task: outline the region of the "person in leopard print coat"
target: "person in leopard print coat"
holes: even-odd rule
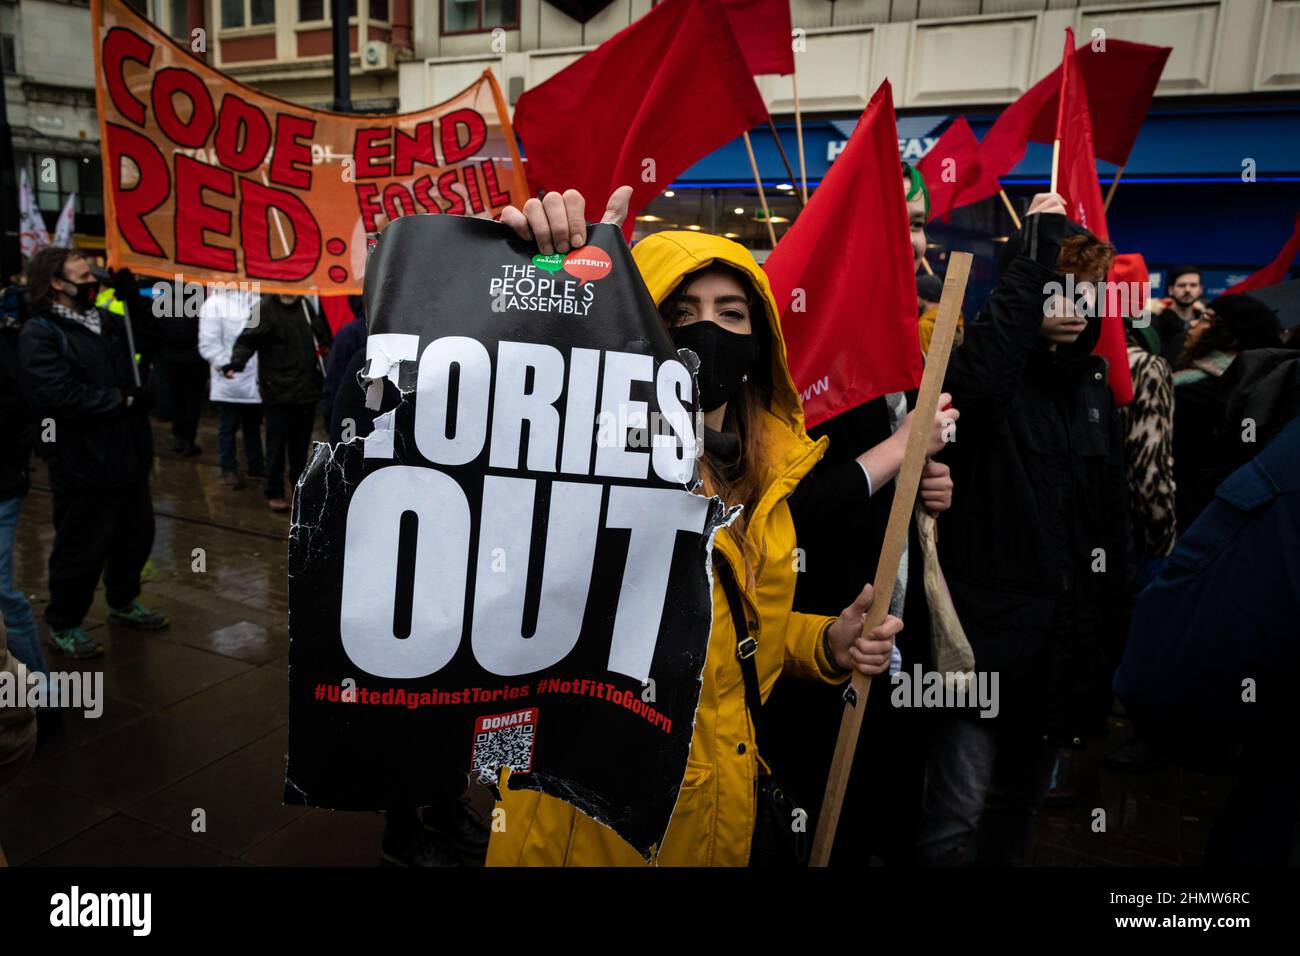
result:
[[[1134,391],[1134,400],[1120,409],[1123,424],[1130,511],[1140,586],[1151,578],[1175,545],[1176,529],[1172,442],[1174,396],[1172,370],[1164,359],[1130,338],[1127,351]]]
[[[1130,313],[1123,315],[1127,337],[1127,353],[1135,398],[1119,410],[1123,426],[1129,510],[1137,575],[1136,584],[1140,589],[1159,571],[1175,544],[1176,528],[1173,441],[1174,386],[1171,365],[1160,355],[1161,343],[1155,329],[1148,323],[1134,322],[1134,316],[1144,316],[1149,275],[1144,259],[1140,254],[1116,255],[1107,278],[1112,287],[1122,282],[1139,291],[1137,296],[1126,297],[1131,304]]]

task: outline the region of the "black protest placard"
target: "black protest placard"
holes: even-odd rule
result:
[[[663,837],[684,775],[712,619],[708,557],[714,531],[724,519],[720,502],[689,493],[697,477],[692,376],[679,359],[618,229],[598,224],[583,249],[545,256],[497,223],[446,216],[401,217],[385,230],[366,267],[367,378],[375,400],[387,385],[394,407],[379,416],[369,437],[317,448],[296,492],[290,550],[290,729],[286,800],[337,809],[397,809],[429,805],[470,773],[495,780],[500,768],[511,767],[510,784],[560,797],[614,830],[647,857]]]

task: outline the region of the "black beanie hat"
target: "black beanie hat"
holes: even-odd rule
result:
[[[928,301],[936,302],[940,300],[943,287],[943,281],[939,276],[926,274],[916,277],[917,289],[919,297]]]
[[[1240,351],[1263,348],[1280,347],[1281,325],[1274,311],[1262,302],[1247,295],[1239,294],[1223,294],[1211,301],[1208,307],[1214,312],[1216,321],[1238,341]]]

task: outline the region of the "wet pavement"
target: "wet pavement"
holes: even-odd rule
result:
[[[158,456],[153,488],[157,535],[141,602],[171,617],[170,629],[148,634],[106,624],[102,586],[85,626],[106,648],[105,656],[86,662],[69,661],[47,645],[47,660],[55,670],[104,670],[105,700],[99,719],[70,713],[59,730],[43,736],[36,757],[16,785],[0,797],[0,843],[12,865],[253,865],[378,866],[382,819],[377,813],[347,813],[281,806],[287,738],[287,545],[289,516],[270,513],[257,480],[237,492],[222,486],[216,460],[215,422],[206,417],[199,438],[203,454],[187,460],[171,453],[169,425],[154,423]],[[1199,865],[1211,821],[1226,794],[1227,781],[1168,767],[1144,774],[1118,773],[1102,765],[1097,753],[1127,736],[1125,722],[1111,721],[1111,739],[1074,758],[1074,802],[1046,810],[1038,822],[1033,865]],[[30,594],[38,621],[46,603],[46,563],[52,542],[51,502],[42,465],[37,465],[33,490],[24,502],[15,557],[16,582]],[[1105,832],[1096,831],[1097,809],[1105,809]]]

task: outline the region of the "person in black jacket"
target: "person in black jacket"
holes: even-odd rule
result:
[[[957,612],[972,647],[977,671],[998,675],[998,715],[942,715],[927,769],[919,854],[923,863],[1019,864],[1026,850],[1032,820],[1046,793],[1058,746],[1081,746],[1085,735],[1103,726],[1110,703],[1110,676],[1119,658],[1131,603],[1133,574],[1121,425],[1108,388],[1104,359],[1089,354],[1100,333],[1095,284],[1105,277],[1114,249],[1067,220],[1059,195],[1036,196],[1020,234],[1008,245],[994,292],[950,360],[945,385],[962,414],[960,437],[942,452],[959,492],[943,520],[938,550]]]
[[[102,646],[80,628],[102,573],[111,622],[150,631],[167,627],[168,619],[140,605],[140,573],[153,546],[154,526],[149,480],[153,451],[146,392],[136,382],[124,318],[93,306],[99,285],[84,257],[69,249],[43,248],[29,264],[31,315],[19,335],[25,389],[41,425],[53,499],[55,540],[49,561],[50,601],[44,615],[57,648],[76,659],[102,653]],[[128,309],[141,300],[138,295],[124,294]],[[128,275],[118,275],[124,287],[134,284]]]
[[[1173,447],[1177,526],[1180,533],[1186,530],[1214,497],[1215,489],[1255,446],[1254,428],[1246,421],[1226,421],[1228,390],[1223,384],[1237,378],[1229,373],[1241,352],[1279,347],[1282,327],[1272,308],[1248,295],[1226,294],[1215,298],[1188,332],[1173,375],[1174,389]]]
[[[48,669],[42,653],[30,604],[23,590],[15,585],[13,553],[22,500],[29,490],[31,454],[36,432],[36,421],[22,388],[18,342],[21,323],[18,316],[26,312],[25,301],[20,313],[17,309],[0,316],[0,418],[9,430],[9,440],[0,443],[0,611],[8,637],[9,650],[32,672],[48,673]],[[24,301],[27,290],[21,290]]]
[[[317,405],[321,396],[323,379],[323,355],[331,341],[331,332],[323,317],[299,297],[288,295],[263,295],[250,318],[249,327],[235,340],[230,363],[222,369],[229,378],[242,369],[255,352],[258,356],[258,384],[266,419],[267,469],[265,493],[271,511],[284,512],[290,508],[285,492],[284,471],[287,457],[291,487],[295,485],[306,465]]]
[[[895,484],[913,419],[907,409],[915,394],[896,393],[875,398],[808,430],[811,437],[830,436],[829,450],[788,498],[803,566],[796,582],[794,611],[835,614],[873,578],[893,501]],[[904,621],[889,671],[873,683],[831,855],[832,864],[858,865],[875,857],[887,865],[902,866],[914,863],[926,748],[926,715],[891,706],[891,677],[900,670],[931,669],[930,614],[924,587],[923,552],[914,522],[909,522],[908,545],[889,611]],[[808,808],[810,831],[815,829],[843,710],[842,688],[781,678],[763,708],[771,759],[784,787]],[[915,267],[920,269],[926,243],[924,227],[929,211],[924,181],[911,165],[903,164],[904,195],[908,204]],[[932,460],[926,464],[918,497],[934,513],[949,506],[953,488],[948,466]],[[937,454],[960,414],[944,400],[931,427],[930,454]],[[879,813],[878,804],[888,804],[889,812]]]
[[[156,331],[156,348],[152,354],[153,363],[162,368],[172,420],[173,451],[186,457],[198,456],[202,450],[195,442],[204,398],[208,389],[209,377],[208,366],[198,351],[199,317],[186,312],[184,297],[176,297],[172,314],[157,316],[151,327]]]
[[[326,427],[330,428],[335,417],[333,407],[339,393],[346,382],[344,377],[355,356],[359,352],[364,354],[368,331],[361,295],[349,295],[349,305],[354,317],[338,329],[331,345],[319,408]]]
[[[1201,298],[1203,287],[1202,275],[1199,266],[1183,265],[1171,268],[1168,278],[1168,298],[1154,304],[1152,326],[1158,335],[1161,344],[1160,353],[1171,366],[1175,364],[1183,348],[1186,337],[1191,325],[1202,317],[1204,308]]]

